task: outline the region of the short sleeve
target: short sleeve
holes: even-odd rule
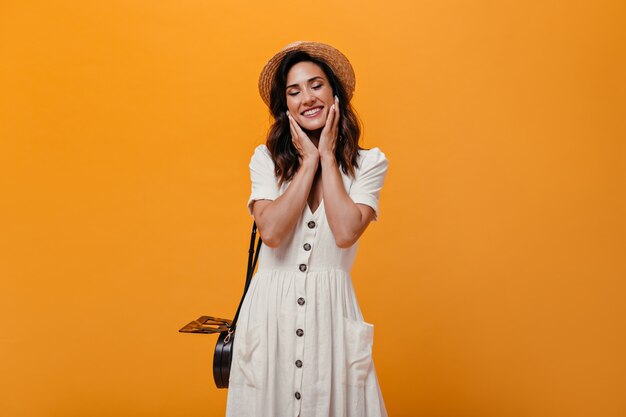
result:
[[[365,204],[371,207],[375,212],[375,216],[374,220],[378,220],[379,210],[379,204],[380,192],[384,183],[388,168],[388,161],[384,153],[378,148],[371,148],[364,157],[359,168],[356,173],[355,179],[350,189],[349,195],[355,203]]]
[[[255,148],[254,153],[251,158],[249,166],[251,182],[251,193],[248,202],[248,209],[251,215],[253,214],[252,210],[253,202],[257,200],[274,200],[279,197],[280,192],[277,179],[274,170],[274,163],[268,150],[265,145],[260,145]]]

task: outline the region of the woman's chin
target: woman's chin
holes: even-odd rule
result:
[[[311,130],[307,129],[303,129],[303,130],[307,136],[311,139],[317,139],[319,138],[321,134],[322,128],[317,128],[319,129],[313,129]]]
[[[316,131],[324,128],[324,123],[322,122],[305,122],[301,124],[302,128],[307,131]]]

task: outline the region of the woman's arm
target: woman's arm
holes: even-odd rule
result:
[[[264,242],[271,247],[279,246],[284,237],[288,236],[294,228],[307,202],[308,198],[319,163],[320,158],[318,149],[302,130],[287,111],[293,144],[300,156],[300,166],[284,193],[273,201],[259,200],[253,204],[253,214],[259,231]]]
[[[319,162],[319,158],[303,158],[301,165],[284,193],[274,200],[258,200],[253,203],[253,215],[263,241],[268,247],[275,247],[279,246],[284,237],[288,236],[295,226],[305,206]]]
[[[374,218],[375,214],[374,210],[368,205],[354,203],[346,191],[344,186],[339,168],[334,155],[325,157],[322,153],[321,160],[324,198],[324,207],[330,228],[333,233],[337,247],[346,248],[351,246],[358,240],[369,224]]]
[[[338,99],[335,95],[335,104],[332,106],[320,137],[319,148],[319,156],[321,161],[324,203],[324,207],[328,221],[338,247],[345,248],[352,246],[360,237],[375,216],[375,212],[370,206],[355,203],[347,193],[343,184],[342,177],[335,156],[335,152],[340,115]]]

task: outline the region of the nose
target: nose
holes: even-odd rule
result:
[[[313,103],[316,99],[315,95],[308,89],[305,89],[303,92],[302,98],[303,104],[308,105]]]

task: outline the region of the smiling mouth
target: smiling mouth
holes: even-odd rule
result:
[[[324,106],[319,106],[321,107],[316,107],[312,109],[307,110],[301,113],[304,117],[307,117],[312,118],[316,116],[322,111],[323,107]]]

